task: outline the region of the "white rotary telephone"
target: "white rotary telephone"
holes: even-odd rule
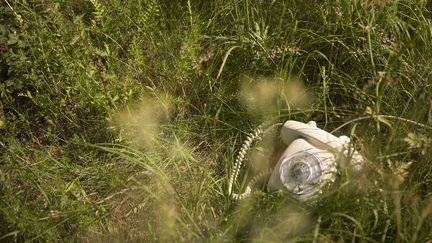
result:
[[[345,162],[354,170],[357,171],[361,169],[364,159],[358,152],[354,150],[350,143],[350,139],[346,136],[337,137],[317,127],[315,122],[311,121],[306,124],[298,121],[288,120],[283,125],[280,132],[280,136],[286,147],[275,166],[269,171],[264,172],[258,175],[250,181],[243,193],[233,193],[233,187],[234,183],[237,179],[242,163],[253,141],[261,136],[275,127],[275,124],[265,130],[259,129],[248,138],[243,145],[238,155],[234,169],[229,180],[228,193],[235,199],[241,199],[250,194],[252,186],[256,181],[258,177],[270,174],[267,185],[268,191],[282,190],[301,201],[308,201],[317,197],[327,188],[334,183],[339,166]]]

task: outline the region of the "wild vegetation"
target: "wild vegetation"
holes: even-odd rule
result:
[[[432,242],[432,167],[431,163],[432,126],[432,4],[425,0],[278,1],[262,0],[133,0],[2,0],[0,7],[0,76],[0,239],[10,241],[244,241],[265,242],[271,241],[324,242],[331,241]],[[316,120],[318,126],[330,131],[344,125],[333,134],[351,136],[360,152],[367,158],[363,173],[355,178],[342,169],[335,186],[314,205],[299,203],[283,194],[257,190],[246,200],[234,201],[227,192],[227,181],[236,155],[246,135],[263,122],[284,121],[288,119],[303,121]],[[402,120],[409,119],[428,126]]]

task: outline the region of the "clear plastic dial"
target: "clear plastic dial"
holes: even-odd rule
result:
[[[279,170],[280,179],[283,185],[291,192],[298,195],[311,193],[316,189],[318,184],[320,183],[320,179],[322,174],[321,162],[314,154],[307,152],[300,152],[284,159],[283,160]]]

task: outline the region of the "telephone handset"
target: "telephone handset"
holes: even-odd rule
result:
[[[270,177],[268,181],[267,187],[270,191],[279,190],[284,190],[296,198],[302,201],[306,201],[315,198],[322,193],[324,189],[335,181],[338,165],[337,161],[348,161],[352,169],[357,170],[361,169],[363,161],[363,157],[350,146],[350,139],[345,136],[337,137],[317,127],[315,122],[312,121],[306,124],[298,121],[289,120],[284,123],[280,131],[280,136],[286,147],[279,159],[276,165],[270,172]],[[229,182],[229,192],[235,199],[240,199],[249,194],[252,186],[248,185],[244,193],[238,194],[232,192],[233,184],[237,177],[246,150],[250,147],[252,140],[266,132],[262,130],[258,130],[253,136],[248,138],[237,158],[237,163]]]

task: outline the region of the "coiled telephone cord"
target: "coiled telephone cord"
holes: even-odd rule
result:
[[[250,133],[244,142],[239,152],[235,161],[234,169],[230,176],[228,183],[228,191],[229,195],[231,195],[233,199],[238,200],[243,199],[251,193],[252,186],[257,182],[272,173],[272,169],[269,169],[260,173],[252,178],[250,182],[248,183],[244,192],[242,193],[234,193],[233,190],[234,184],[238,177],[241,167],[250,148],[253,142],[256,141],[261,140],[263,135],[274,129],[274,128],[283,124],[284,123],[277,123],[267,127],[264,131],[260,125],[251,133]]]

